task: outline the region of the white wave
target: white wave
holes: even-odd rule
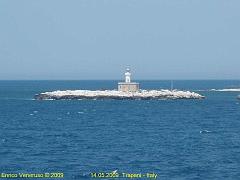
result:
[[[226,88],[228,89],[211,89],[210,91],[224,92],[240,92],[240,88],[228,88],[230,89]]]
[[[13,98],[3,97],[5,98],[0,98],[2,100],[15,100],[28,101],[34,101],[37,99],[29,98]]]
[[[212,91],[219,92],[240,92],[240,88],[227,88],[223,89],[204,89],[206,90],[202,89],[198,90],[193,90],[196,92],[208,92]]]
[[[212,132],[207,130],[203,130],[199,132],[202,134],[203,133],[210,133]]]

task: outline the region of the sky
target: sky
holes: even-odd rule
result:
[[[131,68],[133,79],[152,79],[156,80],[169,79],[240,79],[240,0],[234,0],[115,0],[0,0],[0,80],[58,80],[122,79],[127,66]]]

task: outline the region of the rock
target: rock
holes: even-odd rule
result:
[[[202,99],[205,97],[201,95],[194,92],[186,91],[180,91],[176,90],[172,91],[168,90],[141,90],[138,92],[123,92],[115,90],[99,90],[95,91],[87,90],[67,90],[65,91],[58,91],[48,92],[42,93],[35,95],[35,99],[38,100],[51,100],[72,99],[70,100],[79,99],[131,99]]]

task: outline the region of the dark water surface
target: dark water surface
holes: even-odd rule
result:
[[[0,81],[0,172],[11,173],[25,172],[30,173],[63,172],[66,179],[88,179],[91,172],[107,172],[115,170],[128,173],[143,173],[154,172],[158,174],[158,179],[240,179],[240,102],[236,98],[240,92],[212,92],[206,90],[212,89],[233,88],[240,87],[240,81],[174,81],[174,87],[178,89],[195,90],[205,90],[198,93],[207,96],[206,100],[94,100],[84,100],[36,101],[31,99],[37,93],[54,90],[79,89],[115,89],[117,81]],[[142,89],[170,88],[170,81],[140,81]]]

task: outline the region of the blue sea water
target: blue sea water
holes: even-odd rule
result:
[[[116,88],[117,81],[0,81],[0,173],[30,173],[63,172],[66,179],[91,179],[89,173],[94,172],[109,172],[116,170],[120,173],[148,173],[153,172],[157,174],[159,179],[174,179],[178,180],[193,179],[240,179],[240,101],[236,99],[238,92],[213,92],[207,90],[212,89],[235,88],[240,86],[240,81],[174,81],[174,88],[195,91],[207,97],[203,100],[79,100],[39,101],[33,100],[34,95],[41,92],[56,90],[77,89],[112,89]],[[140,81],[142,89],[150,89],[169,88],[171,83],[167,81]]]

